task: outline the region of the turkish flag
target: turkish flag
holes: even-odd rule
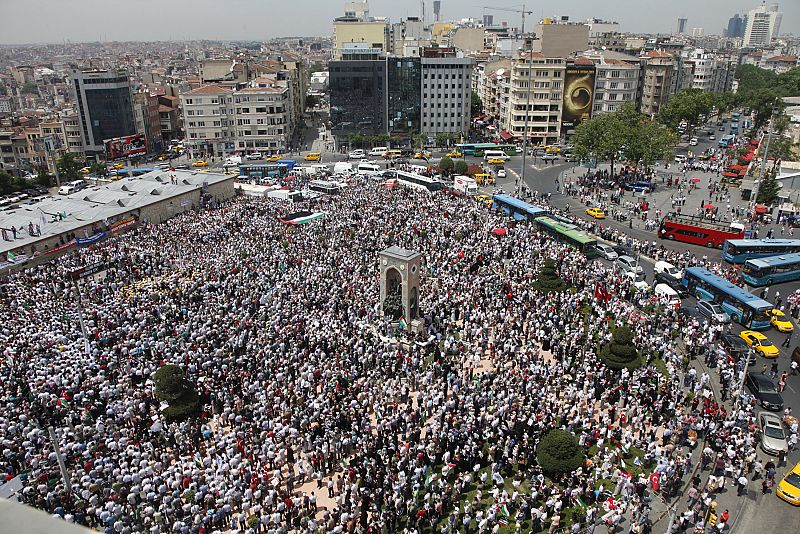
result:
[[[650,474],[650,481],[654,491],[658,491],[660,484],[660,476],[658,473],[654,472]]]
[[[610,294],[603,285],[599,283],[596,283],[594,295],[598,300],[602,300],[604,302],[608,302],[611,298]]]

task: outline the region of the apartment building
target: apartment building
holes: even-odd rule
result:
[[[0,169],[10,172],[17,168],[17,163],[14,151],[13,143],[12,139],[15,135],[13,131],[0,131]]]
[[[421,62],[422,70],[422,80],[421,102],[422,110],[421,133],[431,135],[442,133],[459,134],[468,132],[470,121],[472,74],[475,62],[471,57],[457,57],[454,48],[444,54],[437,49],[428,49],[432,52],[424,52]],[[435,51],[438,57],[425,56]]]
[[[642,55],[642,74],[640,82],[640,112],[654,118],[666,103],[670,95],[670,89],[675,68],[675,62],[673,56],[664,52],[656,51],[651,51]]]
[[[137,132],[145,135],[147,149],[148,153],[157,153],[162,151],[163,147],[163,143],[161,133],[158,96],[149,94],[149,91],[141,91],[133,94],[133,109]]]
[[[84,143],[81,132],[80,119],[78,113],[70,113],[62,117],[61,122],[64,134],[64,138],[66,142],[65,146],[67,151],[73,154],[80,160],[85,159]]]
[[[235,147],[238,152],[280,153],[286,151],[291,146],[293,133],[291,121],[291,117],[295,116],[294,105],[289,87],[275,78],[261,77],[253,81],[253,86],[242,89],[233,93],[235,125]]]
[[[520,139],[524,138],[526,113],[529,115],[528,126],[529,139],[532,144],[548,144],[557,142],[561,135],[561,118],[566,62],[564,58],[554,57],[546,57],[542,54],[525,52],[517,57],[511,69],[511,75],[508,82],[509,98],[507,102],[500,101],[499,109],[499,124],[509,138]],[[506,89],[501,86],[501,94]]]
[[[208,84],[180,95],[181,107],[183,111],[187,145],[192,157],[221,157],[234,150],[235,128],[235,117],[233,97],[233,89],[217,84]]]
[[[602,113],[616,111],[623,103],[630,102],[636,105],[639,87],[640,63],[639,58],[615,52],[599,50],[591,50],[586,52],[581,56],[591,61],[595,66],[595,79],[591,115],[595,116]]]
[[[480,98],[483,105],[483,113],[488,117],[495,119],[499,119],[500,115],[500,104],[504,99],[506,103],[509,97],[508,92],[511,73],[512,59],[500,59],[502,60],[489,61],[478,64],[475,69],[473,84],[473,88]]]
[[[132,98],[128,74],[124,71],[93,70],[89,71],[74,70],[71,77],[73,98],[77,105],[85,150],[87,154],[98,156],[105,153],[104,140],[135,134],[136,130],[133,114]]]

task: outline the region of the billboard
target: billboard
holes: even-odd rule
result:
[[[110,139],[104,141],[106,156],[106,160],[112,160],[124,158],[132,155],[145,154],[147,151],[145,138],[145,134],[136,134],[127,136]]]
[[[562,116],[562,128],[572,129],[578,125],[584,120],[589,118],[592,110],[595,80],[595,65],[578,65],[570,64],[566,66]]]

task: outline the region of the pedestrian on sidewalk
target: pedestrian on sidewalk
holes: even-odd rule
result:
[[[747,478],[742,473],[737,480],[737,496],[742,496],[740,495],[746,494],[746,489],[748,482]]]

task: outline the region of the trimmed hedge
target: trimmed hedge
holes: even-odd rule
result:
[[[602,348],[600,352],[600,356],[608,367],[618,370],[625,368],[632,369],[640,367],[642,363],[638,350],[633,344],[633,334],[629,327],[625,326],[620,326],[614,330],[611,342]]]
[[[535,289],[545,292],[560,292],[566,290],[567,286],[556,270],[556,262],[548,257],[544,262],[539,272],[537,279],[533,284]]]
[[[167,421],[180,421],[197,414],[199,406],[199,397],[192,384],[186,379],[180,367],[173,365],[165,365],[156,371],[154,376],[155,388],[155,397],[170,404],[162,413]]]
[[[579,444],[577,439],[572,433],[558,429],[553,429],[544,436],[536,448],[536,457],[538,463],[547,474],[554,474],[569,473],[582,466],[585,458],[585,452]]]

